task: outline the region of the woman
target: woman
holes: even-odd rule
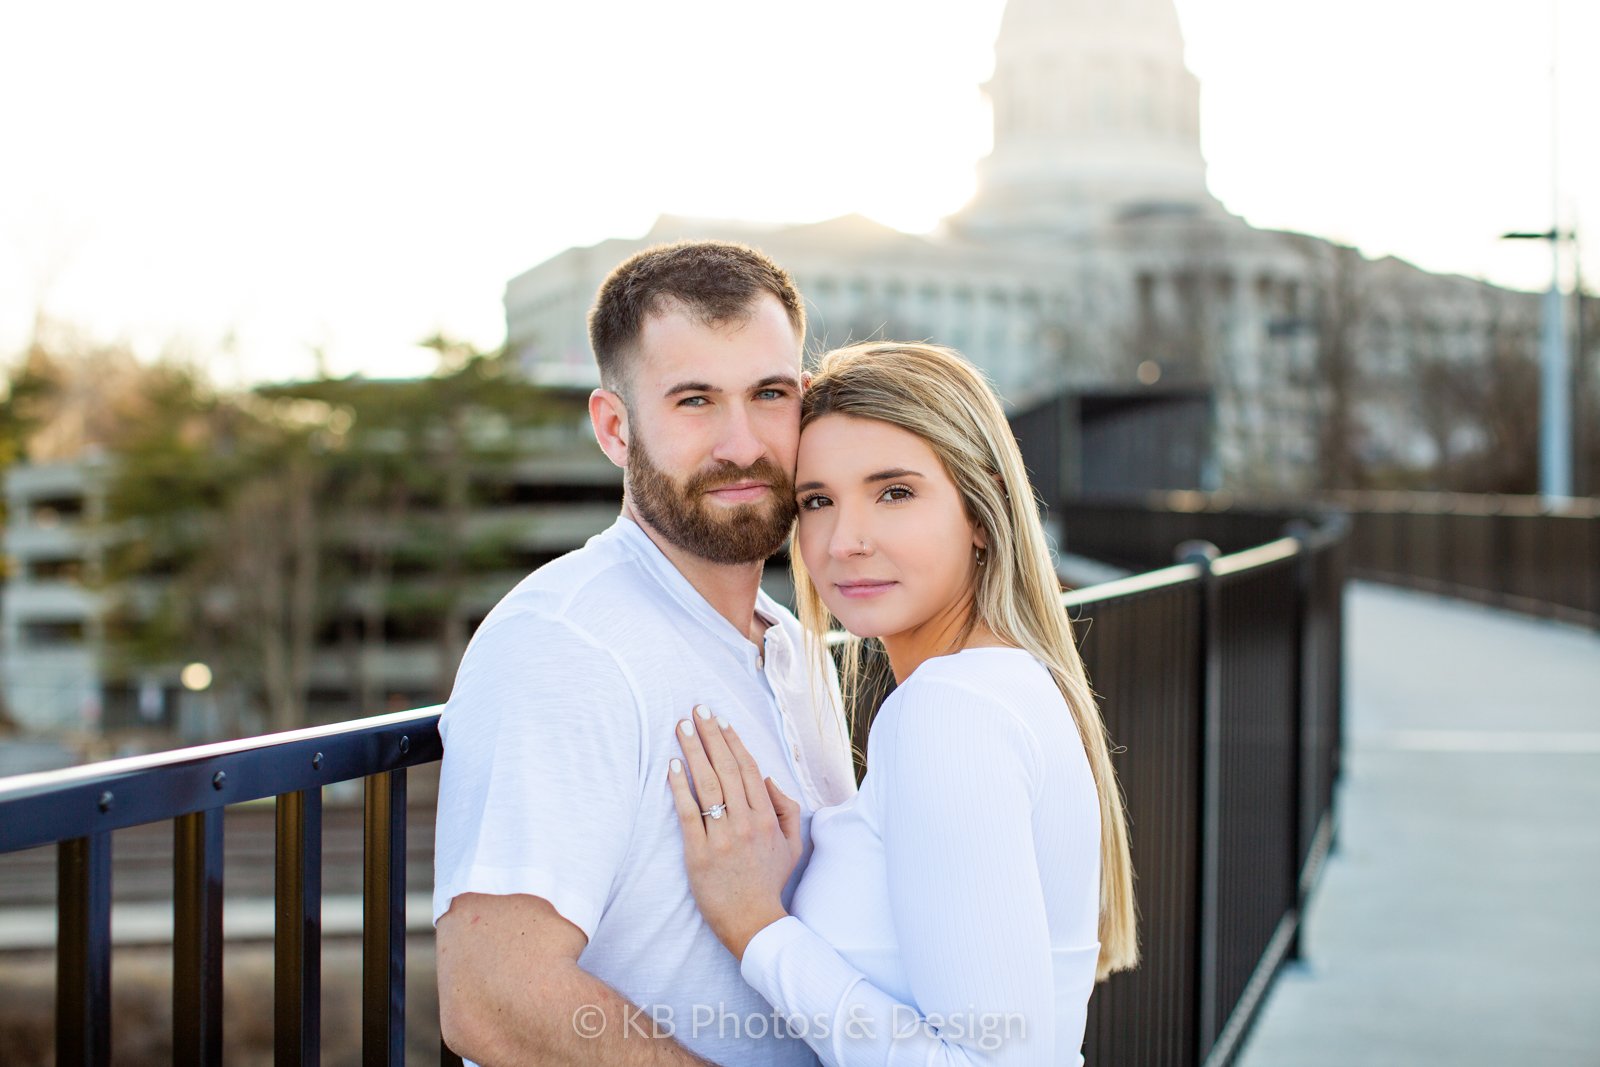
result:
[[[897,683],[870,727],[865,778],[857,795],[812,817],[813,854],[787,914],[778,899],[801,850],[797,805],[761,775],[733,730],[703,709],[679,726],[685,764],[675,760],[668,777],[682,825],[691,886],[706,920],[740,961],[743,975],[829,1065],[1080,1063],[1088,1000],[1095,980],[1137,962],[1132,876],[1122,803],[1102,722],[1076,649],[1022,460],[999,403],[979,373],[951,350],[923,344],[871,343],[827,354],[805,395],[796,483],[799,514],[793,557],[799,608],[818,657],[832,619],[853,634],[843,671],[847,694],[860,685],[861,639],[880,640]]]

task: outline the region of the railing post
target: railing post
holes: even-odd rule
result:
[[[364,1067],[397,1067],[404,1062],[405,866],[405,827],[406,821],[405,772],[403,768],[370,776],[365,780],[362,1054]],[[409,738],[400,743],[409,747]]]
[[[1218,1016],[1218,904],[1219,881],[1221,726],[1220,619],[1216,580],[1211,565],[1220,554],[1215,545],[1205,541],[1186,541],[1175,550],[1180,562],[1196,564],[1200,571],[1199,621],[1196,630],[1200,647],[1197,659],[1200,674],[1196,691],[1200,695],[1201,743],[1201,765],[1199,769],[1199,854],[1200,860],[1197,926],[1198,934],[1195,983],[1197,1032],[1196,1041],[1197,1063],[1203,1061],[1216,1042],[1221,1022]]]
[[[173,1063],[185,1065],[221,1065],[222,1059],[223,998],[223,808],[214,808],[181,816],[174,821],[174,913],[172,1015]]]
[[[1313,749],[1320,735],[1313,719],[1318,711],[1315,693],[1317,653],[1312,622],[1314,606],[1314,559],[1311,542],[1313,530],[1307,522],[1298,519],[1287,524],[1284,533],[1299,543],[1294,568],[1295,661],[1292,667],[1295,710],[1291,725],[1291,779],[1294,784],[1294,808],[1291,821],[1290,884],[1295,887],[1293,905],[1295,913],[1293,933],[1285,952],[1285,960],[1301,959],[1301,935],[1306,893],[1303,876],[1317,822],[1311,815],[1317,805],[1317,778],[1319,762]]]
[[[275,873],[275,1064],[279,1067],[318,1067],[320,1059],[322,856],[322,800],[320,787],[279,795],[276,804]],[[313,766],[321,766],[321,752],[314,757]]]
[[[110,1026],[110,973],[111,833],[101,832],[61,842],[58,847],[58,923],[57,948],[56,1067],[106,1067],[110,1062],[111,1037]],[[102,811],[112,802],[109,791],[102,799]]]

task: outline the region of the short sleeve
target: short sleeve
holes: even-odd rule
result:
[[[563,621],[525,611],[486,623],[465,654],[440,725],[444,748],[436,823],[434,922],[461,893],[540,895],[591,939],[627,851],[638,807],[642,736],[638,699],[623,668],[605,647]]]

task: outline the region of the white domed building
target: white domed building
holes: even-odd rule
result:
[[[1292,491],[1346,480],[1352,449],[1367,464],[1424,465],[1475,443],[1472,428],[1417,418],[1416,359],[1483,361],[1495,344],[1534,345],[1537,298],[1462,277],[1430,274],[1395,258],[1369,261],[1352,250],[1309,235],[1256,229],[1225,210],[1208,191],[1199,135],[1199,82],[1183,62],[1183,40],[1173,0],[1009,0],[996,45],[995,73],[985,88],[994,108],[993,150],[980,163],[976,196],[932,234],[911,236],[854,214],[814,224],[779,227],[663,216],[645,236],[566,250],[509,281],[505,292],[508,344],[529,376],[570,385],[596,382],[584,318],[600,281],[618,261],[648,244],[696,236],[740,240],[760,247],[791,271],[808,301],[812,350],[864,338],[929,339],[956,347],[983,366],[1014,410],[1069,391],[1205,388],[1213,399],[1215,458],[1204,481],[1213,486]]]

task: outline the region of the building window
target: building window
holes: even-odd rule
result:
[[[55,581],[77,583],[82,579],[82,560],[73,558],[67,559],[41,559],[33,560],[28,563],[26,572],[29,580],[42,582]]]
[[[85,622],[80,620],[39,620],[24,622],[21,627],[21,635],[25,644],[34,647],[57,647],[81,644],[85,637]]]
[[[38,499],[32,502],[29,509],[30,522],[34,525],[44,527],[52,527],[64,522],[73,522],[82,518],[84,510],[84,499],[79,496],[65,496]]]

